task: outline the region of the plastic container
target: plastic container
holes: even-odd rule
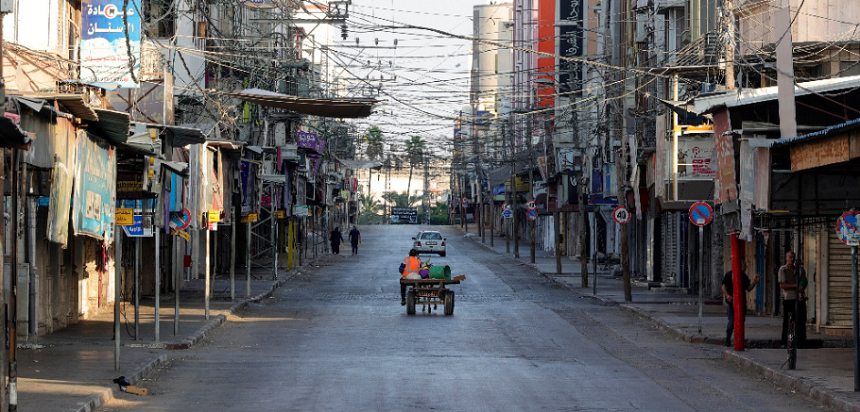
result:
[[[451,280],[451,268],[447,265],[442,266],[434,266],[430,267],[429,276],[432,279],[442,279]]]

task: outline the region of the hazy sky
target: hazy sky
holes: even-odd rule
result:
[[[454,118],[463,105],[468,105],[469,72],[471,61],[471,43],[425,30],[390,28],[383,27],[409,25],[429,27],[447,32],[469,36],[472,31],[472,11],[474,5],[488,3],[468,0],[395,1],[391,0],[354,0],[350,10],[348,40],[337,43],[338,58],[343,60],[353,77],[376,79],[370,82],[352,81],[354,96],[369,92],[382,84],[381,94],[372,94],[383,102],[375,107],[378,113],[358,123],[359,130],[363,131],[371,125],[377,125],[386,133],[388,141],[402,142],[416,134],[432,144],[438,155],[449,151],[444,145],[451,141]],[[359,37],[359,45],[355,44],[355,37]],[[377,38],[379,48],[365,47],[376,46]]]

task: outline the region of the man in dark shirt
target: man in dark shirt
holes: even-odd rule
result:
[[[352,230],[348,234],[351,243],[352,249],[352,254],[357,256],[358,249],[358,245],[361,240],[361,236],[359,231],[355,225],[354,225]]]
[[[734,328],[733,277],[732,271],[728,271],[725,275],[722,282],[722,289],[727,309],[728,323],[726,329],[725,347],[731,346],[731,340]],[[745,316],[746,308],[746,292],[751,291],[759,281],[762,275],[757,274],[753,282],[751,283],[746,273],[746,262],[741,260],[740,264],[741,268],[741,276],[743,296],[740,296],[743,309],[741,316]]]

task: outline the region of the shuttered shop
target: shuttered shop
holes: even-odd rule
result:
[[[835,231],[828,229],[828,283],[827,287],[828,299],[828,326],[852,326],[852,294],[851,285],[852,271],[851,248],[842,243]]]

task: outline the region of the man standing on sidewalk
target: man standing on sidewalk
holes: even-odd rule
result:
[[[728,321],[726,332],[725,346],[730,348],[734,325],[734,321],[733,286],[733,273],[730,271],[725,274],[722,283],[722,290],[726,304]],[[752,291],[761,278],[761,274],[757,274],[753,282],[751,283],[746,273],[746,262],[741,260],[740,265],[743,296],[740,297],[743,310],[740,316],[745,316],[746,308],[746,292]]]
[[[787,344],[788,324],[788,319],[789,313],[794,314],[797,333],[798,346],[801,347],[805,344],[806,338],[806,309],[805,302],[798,300],[798,285],[800,278],[800,271],[797,265],[795,253],[792,251],[786,252],[786,264],[779,269],[778,276],[779,287],[782,291],[783,303],[783,322],[781,338],[781,343],[784,348]]]

